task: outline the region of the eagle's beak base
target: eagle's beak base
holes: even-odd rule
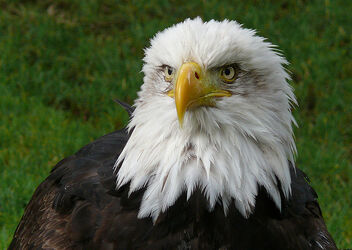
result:
[[[185,113],[188,109],[193,108],[200,106],[214,106],[215,104],[214,97],[220,97],[231,96],[231,92],[217,88],[214,84],[211,84],[202,69],[197,63],[193,62],[188,62],[183,64],[180,68],[178,72],[174,90],[169,92],[169,96],[174,96],[178,118],[181,128],[182,126]]]

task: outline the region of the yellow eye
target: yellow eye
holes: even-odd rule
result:
[[[173,77],[174,77],[175,71],[172,67],[168,66],[166,66],[164,70],[164,75],[165,81],[169,81],[168,82],[172,81]]]
[[[220,76],[223,81],[227,83],[231,83],[236,79],[238,72],[238,68],[232,65],[233,66],[227,66],[223,67],[220,71]]]

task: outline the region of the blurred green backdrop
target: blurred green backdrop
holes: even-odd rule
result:
[[[300,106],[293,112],[300,126],[295,130],[298,150],[297,165],[309,175],[316,190],[329,229],[340,248],[352,247],[352,96],[352,42],[352,1],[300,1],[219,1],[215,0],[191,1],[168,1],[157,0],[141,1],[55,0],[8,1],[0,0],[0,191],[0,250],[7,247],[21,215],[35,188],[48,174],[50,170],[60,159],[73,153],[85,144],[102,135],[125,125],[127,121],[127,115],[112,99],[117,98],[132,103],[141,84],[143,75],[140,71],[142,66],[143,49],[149,44],[149,40],[157,31],[190,17],[201,16],[204,20],[229,18],[237,20],[246,27],[255,29],[272,43],[277,44],[290,62],[288,69],[291,73],[293,86]]]

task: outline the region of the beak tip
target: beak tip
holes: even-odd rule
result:
[[[181,129],[183,127],[183,123],[186,110],[186,107],[181,105],[180,107],[180,105],[176,105],[176,108],[178,120],[178,121]]]
[[[183,126],[183,117],[181,118],[179,118],[179,125],[182,130]]]

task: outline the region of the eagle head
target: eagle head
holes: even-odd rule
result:
[[[130,137],[115,165],[117,176],[117,188],[130,182],[130,193],[144,187],[145,191],[138,217],[152,216],[155,221],[159,214],[172,206],[179,196],[185,192],[189,198],[197,188],[202,191],[208,202],[208,209],[212,210],[217,202],[223,205],[225,215],[230,202],[234,202],[237,209],[247,218],[252,212],[259,186],[265,188],[279,209],[281,205],[280,190],[287,197],[289,197],[291,180],[289,168],[296,150],[293,135],[292,126],[295,122],[291,112],[291,104],[297,102],[288,81],[289,77],[283,66],[288,62],[275,50],[275,46],[256,35],[255,31],[244,28],[235,21],[215,21],[203,22],[200,18],[188,19],[156,34],[151,41],[151,46],[145,50],[143,71],[144,81],[135,104],[135,110],[129,123]]]

